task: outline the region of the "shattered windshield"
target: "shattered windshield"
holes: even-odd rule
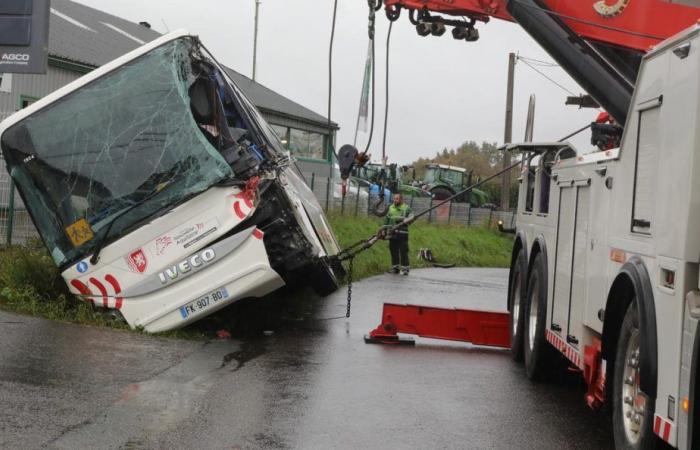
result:
[[[192,60],[198,44],[193,38],[183,37],[163,45],[77,90],[15,124],[2,135],[2,147],[9,169],[55,262],[59,265],[70,263],[89,254],[106,229],[109,233],[108,240],[118,238],[161,211],[169,209],[226,178],[234,176],[232,169],[214,144],[219,134],[214,127],[196,120],[190,96],[195,81],[201,79]],[[107,226],[114,219],[113,227]]]

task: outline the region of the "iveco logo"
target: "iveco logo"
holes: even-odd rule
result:
[[[626,7],[627,7],[631,0],[617,0],[610,4],[605,0],[601,0],[596,2],[593,6],[594,10],[599,14],[604,17],[614,17],[622,13]]]
[[[29,54],[17,53],[4,53],[1,58],[2,61],[17,61],[26,62],[30,60],[30,56]]]
[[[180,275],[185,274],[210,262],[216,258],[215,252],[211,247],[199,253],[195,254],[173,266],[166,269],[158,274],[160,280],[162,284],[166,284],[170,281],[177,279]]]

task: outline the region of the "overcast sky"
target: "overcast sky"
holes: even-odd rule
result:
[[[474,43],[454,40],[449,31],[441,37],[419,37],[405,14],[394,25],[391,42],[390,103],[387,150],[390,161],[409,162],[420,156],[432,156],[438,149],[456,147],[465,140],[503,142],[508,52],[516,52],[525,57],[551,61],[547,54],[517,25],[496,20],[479,26],[481,39]],[[327,116],[327,62],[333,0],[261,0],[259,29],[257,81],[322,115]],[[147,20],[159,33],[183,27],[198,35],[219,61],[248,76],[252,74],[254,0],[76,0],[82,3],[136,22]],[[334,63],[334,88],[332,118],[341,126],[337,145],[353,141],[367,47],[367,3],[363,0],[339,0]],[[533,92],[537,97],[535,141],[555,140],[593,120],[597,111],[564,106],[566,92],[519,61],[516,70],[514,126],[514,140],[523,140],[528,97]],[[377,17],[377,92],[375,133],[370,152],[376,157],[381,155],[385,87],[384,76],[386,35],[389,21],[380,13]],[[583,90],[559,68],[538,67],[567,89],[578,94]],[[574,143],[582,150],[587,148],[588,135],[584,132]],[[357,147],[364,147],[368,135],[360,134]]]

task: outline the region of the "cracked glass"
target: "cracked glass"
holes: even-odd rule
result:
[[[86,256],[100,239],[110,242],[131,231],[158,214],[168,210],[225,179],[233,176],[232,170],[216,148],[207,139],[192,115],[188,89],[195,80],[193,56],[198,54],[198,44],[193,38],[184,37],[165,44],[101,77],[20,121],[2,135],[2,147],[9,169],[42,237],[58,266],[65,266]]]

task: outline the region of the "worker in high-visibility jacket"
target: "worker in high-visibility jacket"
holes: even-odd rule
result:
[[[392,262],[390,273],[408,275],[409,271],[409,258],[408,254],[409,250],[408,243],[409,238],[408,231],[408,224],[413,218],[413,214],[411,208],[403,202],[402,195],[397,193],[393,197],[393,202],[386,215],[384,224],[389,226],[400,225],[389,237],[389,245]]]

